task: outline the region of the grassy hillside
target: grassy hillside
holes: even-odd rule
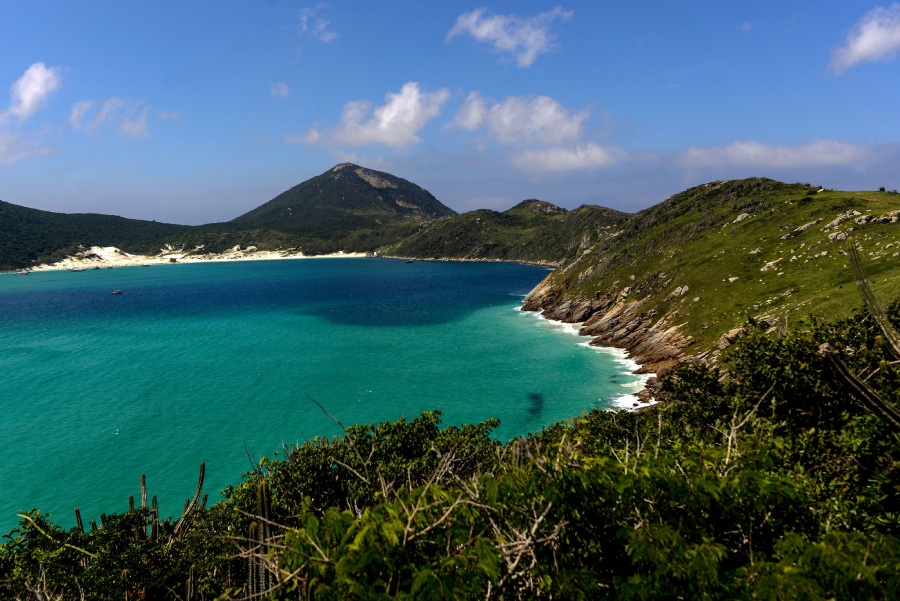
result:
[[[629,218],[628,214],[601,207],[585,205],[570,212],[547,202],[531,199],[522,202],[507,211],[477,210],[436,222],[399,243],[380,249],[382,253],[391,256],[404,256],[424,258],[489,259],[562,264],[575,258],[585,249],[593,245],[602,235],[622,225]]]
[[[846,259],[844,238],[851,234],[860,244],[866,265],[879,293],[893,295],[900,284],[900,224],[896,217],[900,204],[900,195],[888,192],[860,192],[820,191],[806,184],[787,184],[767,179],[752,179],[716,182],[694,187],[636,215],[585,252],[581,257],[550,275],[544,285],[564,292],[564,298],[612,298],[646,301],[640,311],[651,320],[666,315],[696,340],[695,350],[705,350],[729,330],[745,323],[749,317],[768,317],[767,324],[784,326],[813,311],[832,316],[845,314],[859,301]]]

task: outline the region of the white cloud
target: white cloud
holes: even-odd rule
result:
[[[572,147],[556,147],[534,150],[527,150],[511,155],[508,160],[516,167],[525,171],[545,171],[556,172],[605,167],[610,165],[627,156],[625,151],[613,148],[604,148],[592,141]]]
[[[484,98],[477,92],[472,92],[458,109],[454,123],[457,127],[471,131],[482,129],[499,143],[508,145],[535,140],[551,144],[558,144],[565,141],[580,138],[584,130],[584,125],[591,115],[589,110],[577,110],[564,107],[557,101],[547,96],[511,96],[498,103]]]
[[[22,76],[11,86],[11,105],[3,115],[14,115],[23,121],[31,116],[37,109],[41,107],[48,96],[61,86],[61,67],[48,68],[41,61],[30,66]]]
[[[745,22],[740,23],[739,27],[744,33],[748,32],[757,26],[755,25],[757,24],[747,21],[743,21]]]
[[[300,11],[300,22],[299,29],[300,33],[310,32],[316,38],[325,43],[329,43],[337,39],[338,34],[328,29],[331,23],[325,16],[319,16],[320,11],[327,6],[325,3],[319,3],[313,8],[306,7]]]
[[[448,42],[458,35],[469,34],[477,40],[492,44],[496,52],[507,53],[514,56],[519,67],[529,67],[539,55],[548,52],[557,46],[552,42],[554,38],[550,31],[550,25],[556,19],[567,20],[572,17],[574,11],[566,11],[557,6],[552,10],[532,17],[522,18],[515,15],[485,15],[486,9],[477,9],[460,15],[456,23],[446,35],[445,41]]]
[[[46,98],[61,86],[61,67],[47,68],[43,62],[38,62],[30,66],[25,72],[11,87],[11,100],[9,108],[0,115],[0,123],[4,122],[11,116],[15,116],[24,121],[43,105]]]
[[[893,3],[887,8],[877,7],[865,14],[849,33],[845,45],[832,50],[833,58],[829,65],[833,73],[838,74],[851,67],[862,62],[871,61],[888,60],[894,57],[900,48],[900,3]]]
[[[801,146],[781,146],[764,144],[756,141],[736,141],[726,146],[713,146],[705,148],[691,147],[680,157],[679,162],[692,167],[738,166],[785,168],[820,166],[842,166],[858,164],[870,159],[873,153],[869,147],[833,140],[816,140]]]
[[[286,136],[285,141],[289,143],[324,144],[338,144],[355,146],[375,143],[393,147],[404,147],[420,142],[417,132],[439,114],[442,107],[449,97],[449,91],[443,88],[431,93],[421,91],[418,83],[408,82],[396,93],[387,92],[384,104],[373,109],[371,103],[365,100],[348,102],[344,106],[339,124],[331,130],[321,131],[315,126],[302,136]]]
[[[270,90],[271,95],[275,97],[286,97],[290,96],[291,92],[289,88],[285,83],[281,82],[276,82],[271,85]]]
[[[5,129],[12,117],[16,117],[22,123],[45,104],[46,99],[61,86],[61,67],[47,68],[42,61],[31,65],[25,72],[10,88],[11,98],[9,107],[0,114],[0,127]],[[0,130],[0,164],[9,164],[30,156],[51,154],[53,149],[40,146],[36,137]]]
[[[114,96],[106,100],[86,100],[78,102],[72,107],[69,120],[71,128],[92,135],[97,135],[105,124],[113,124],[119,134],[126,137],[146,137],[149,133],[148,118],[150,107],[141,107],[143,102]]]

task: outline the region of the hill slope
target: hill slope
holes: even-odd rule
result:
[[[595,343],[627,348],[650,372],[684,362],[688,347],[702,359],[711,362],[741,334],[738,329],[752,317],[773,328],[791,327],[801,317],[813,311],[839,316],[858,304],[858,294],[844,254],[846,236],[853,234],[862,247],[869,274],[880,292],[894,291],[900,282],[900,270],[896,269],[900,252],[900,195],[884,192],[821,191],[805,184],[787,184],[768,179],[754,178],[699,185],[634,215],[625,225],[609,233],[578,259],[549,275],[527,298],[527,310],[544,309],[547,316],[575,323],[584,321],[583,334],[596,336]]]
[[[435,259],[444,258],[469,260],[486,259],[542,263],[558,265],[572,260],[602,237],[604,232],[611,231],[622,225],[631,215],[602,207],[584,205],[570,212],[547,202],[530,198],[506,211],[477,210],[436,222],[397,244],[379,249],[385,255]]]
[[[244,229],[274,229],[291,234],[324,240],[339,244],[343,250],[373,250],[376,239],[378,245],[389,244],[407,236],[426,223],[442,217],[455,215],[455,211],[445,206],[426,190],[411,182],[387,173],[366,169],[350,163],[343,163],[294,187],[255,209],[229,222],[229,226]]]

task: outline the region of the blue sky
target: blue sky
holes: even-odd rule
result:
[[[535,196],[571,209],[585,202],[636,211],[700,182],[757,175],[846,189],[900,188],[900,119],[896,116],[900,86],[900,4],[881,2],[568,2],[316,3],[282,0],[32,2],[0,4],[0,89],[9,86],[9,97],[0,94],[0,199],[30,207],[67,212],[96,212],[190,224],[232,219],[339,162],[350,161],[415,181],[457,211],[507,207]]]

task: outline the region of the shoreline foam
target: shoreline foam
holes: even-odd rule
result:
[[[648,380],[656,375],[655,373],[637,374],[633,373],[642,366],[630,358],[626,350],[614,347],[591,345],[589,340],[578,344],[600,353],[604,353],[612,356],[614,362],[624,366],[628,374],[639,377],[636,381],[621,385],[625,387],[632,387],[639,390],[645,388]],[[605,409],[610,410],[618,409],[635,410],[651,406],[659,402],[654,400],[643,402],[634,394],[624,394],[608,400],[599,399],[603,402],[611,404]],[[570,334],[583,338],[587,337],[578,335],[582,323],[569,323],[543,317],[544,310],[536,312],[531,312],[534,316],[554,325]],[[522,312],[522,307],[518,306],[516,310]]]

